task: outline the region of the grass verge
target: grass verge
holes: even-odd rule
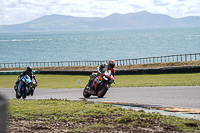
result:
[[[61,132],[119,132],[167,132],[171,132],[175,131],[180,132],[191,132],[196,131],[200,129],[200,121],[184,119],[176,117],[170,116],[166,116],[158,114],[152,113],[146,113],[142,110],[138,111],[131,110],[127,110],[107,104],[95,104],[84,101],[71,102],[66,100],[58,100],[54,99],[44,100],[19,100],[13,99],[8,101],[9,103],[9,117],[9,124],[8,132],[11,132],[13,130],[16,132],[20,131],[25,132],[31,131],[34,132],[56,132],[54,131]]]
[[[161,74],[141,75],[116,75],[115,78],[115,83],[117,84],[113,84],[113,87],[135,87],[156,86],[199,86],[200,84],[200,73],[189,73],[185,74]],[[47,75],[37,74],[36,77],[38,81],[38,87],[36,88],[84,88],[87,83],[89,79],[89,76],[75,75]],[[18,75],[0,75],[0,88],[13,88],[14,84],[14,83],[17,79]],[[80,80],[80,84],[77,84],[77,80]]]

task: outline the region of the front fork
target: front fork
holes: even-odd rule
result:
[[[28,86],[22,84],[20,80],[18,87],[17,88],[18,94],[22,95],[22,92],[27,88],[25,87],[29,87],[27,89],[27,93],[29,93],[30,89],[29,91],[30,85],[26,85]]]

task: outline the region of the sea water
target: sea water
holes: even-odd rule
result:
[[[123,59],[131,59],[147,57],[154,57],[172,55],[187,54],[200,53],[200,27],[196,28],[190,28],[156,29],[148,29],[126,30],[92,31],[77,31],[55,32],[49,32],[7,33],[0,33],[0,63],[21,62],[39,62],[74,61],[98,61],[112,59],[116,60]]]

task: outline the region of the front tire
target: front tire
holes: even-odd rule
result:
[[[104,84],[102,83],[98,90],[97,94],[98,98],[102,98],[106,93],[108,89],[108,85],[106,84]]]
[[[25,86],[22,94],[22,98],[25,99],[26,99],[27,94],[27,90]]]
[[[83,95],[85,98],[88,98],[92,95],[88,93],[88,89],[86,88],[87,86],[84,88]]]

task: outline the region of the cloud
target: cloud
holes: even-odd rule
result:
[[[191,15],[196,16],[200,16],[200,0],[139,0],[141,1],[135,0],[79,0],[42,0],[44,1],[38,0],[0,0],[0,25],[5,24],[15,24],[20,23],[27,22],[46,15],[55,14],[75,16],[82,17],[105,17],[113,13],[118,13],[123,14],[127,13],[143,11],[147,11],[153,13],[162,14],[166,14],[172,17],[183,17]]]
[[[167,6],[171,4],[168,2],[157,0],[155,0],[153,1],[155,6]]]
[[[154,10],[152,7],[152,13],[159,13],[166,14],[173,17],[178,18],[192,15],[193,16],[200,16],[200,1],[198,0],[161,0],[163,1],[159,0],[155,0],[153,1],[154,5]]]

